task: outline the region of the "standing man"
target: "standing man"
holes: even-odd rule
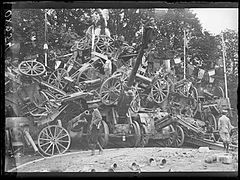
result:
[[[112,73],[112,63],[111,59],[108,58],[105,63],[104,65],[104,69],[105,75],[106,77],[110,77],[110,76]]]
[[[92,120],[90,126],[90,137],[89,141],[90,147],[92,151],[92,154],[90,155],[95,155],[95,149],[97,145],[99,149],[99,154],[102,154],[103,150],[102,146],[100,145],[99,140],[101,134],[100,133],[100,127],[102,123],[102,116],[99,110],[98,109],[98,104],[93,104]]]
[[[227,115],[227,110],[222,110],[222,115],[219,119],[218,125],[219,129],[219,133],[222,140],[223,140],[224,150],[225,151],[228,153],[229,151],[230,135],[230,133],[232,126],[230,120],[226,115]]]

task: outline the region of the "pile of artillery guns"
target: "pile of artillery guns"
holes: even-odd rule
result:
[[[74,143],[83,144],[87,141],[89,126],[76,121],[76,117],[88,115],[92,104],[98,103],[103,119],[100,144],[104,147],[115,146],[133,147],[156,146],[181,147],[185,142],[198,143],[210,143],[212,147],[218,146],[215,141],[219,140],[217,121],[220,110],[223,106],[224,94],[221,88],[212,92],[204,91],[199,95],[200,90],[188,79],[176,80],[175,75],[163,70],[150,76],[142,64],[143,59],[147,59],[148,54],[151,50],[148,39],[143,39],[142,45],[139,50],[123,42],[105,35],[100,35],[94,37],[86,36],[76,41],[69,54],[59,56],[55,55],[48,61],[60,62],[57,68],[48,68],[37,59],[22,60],[18,65],[11,63],[11,59],[6,63],[5,74],[5,99],[6,129],[6,149],[16,152],[20,148],[27,149],[31,147],[45,156],[50,156],[67,152]],[[104,65],[107,59],[111,59],[113,68],[112,75],[106,75],[104,71]],[[207,131],[206,122],[214,128],[214,141]]]

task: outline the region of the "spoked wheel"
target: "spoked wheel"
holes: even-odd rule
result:
[[[164,79],[163,78],[161,79],[155,79],[153,82],[151,89],[151,96],[153,100],[157,103],[161,103],[167,99],[169,94],[169,86],[168,82]]]
[[[100,133],[101,135],[99,139],[99,142],[103,148],[106,147],[109,141],[109,128],[106,122],[104,121],[102,121],[102,124],[100,128]]]
[[[96,69],[93,67],[87,67],[86,69],[81,72],[78,76],[77,80],[77,84],[80,82],[89,80],[93,80],[97,78]]]
[[[176,136],[176,147],[181,147],[183,145],[185,137],[183,129],[178,125],[176,127],[177,138]]]
[[[117,77],[119,78],[123,85],[126,85],[128,77],[128,73],[124,71],[121,70],[119,71],[114,72],[112,76]]]
[[[174,143],[176,142],[176,138],[177,134],[175,130],[171,124],[169,127],[170,130],[169,131],[170,136],[169,134],[169,138],[163,140],[163,143],[165,147],[173,147]]]
[[[191,98],[190,101],[189,106],[190,104],[190,108],[192,112],[192,114],[193,118],[196,114],[198,110],[198,94],[197,89],[193,86],[191,86],[189,90],[189,98]]]
[[[137,90],[135,90],[135,93],[133,99],[130,104],[130,107],[133,112],[137,113],[140,109],[141,105],[140,104],[141,101],[140,96]]]
[[[224,92],[222,87],[218,86],[217,86],[215,87],[214,88],[213,93],[214,95],[220,97],[218,98],[223,98],[224,96]]]
[[[66,129],[57,125],[50,125],[42,129],[38,136],[38,144],[39,148],[44,154],[48,156],[52,156],[58,154],[62,154],[66,152],[69,148],[70,147],[71,139],[69,134]]]
[[[212,113],[209,113],[207,116],[207,121],[208,119],[209,123],[211,126],[212,128],[213,126],[214,130],[217,130],[218,128],[217,121],[215,117]]]
[[[69,76],[68,72],[64,69],[62,68],[60,68],[56,70],[49,76],[48,81],[48,83],[61,90],[65,88],[67,84],[64,79],[64,77],[68,77]],[[53,89],[50,88],[49,89],[52,93]]]
[[[105,35],[101,35],[100,37],[99,35],[99,40],[96,45],[97,49],[101,52],[99,53],[105,54],[109,54],[113,53],[114,49],[113,42],[114,44],[114,40],[111,38]]]
[[[131,137],[129,137],[128,142],[130,147],[135,147],[139,146],[139,144],[141,140],[141,132],[140,127],[138,123],[139,122],[133,121],[133,124],[130,125],[131,127],[130,126],[131,130],[131,135],[134,135]]]
[[[31,60],[29,61],[23,61],[19,64],[18,69],[22,74],[29,76],[39,76],[45,73],[46,70],[44,65],[41,63],[37,61],[33,61]]]
[[[103,83],[100,89],[100,91],[101,101],[106,105],[113,105],[119,99],[121,91],[122,91],[122,84],[118,77],[111,77],[107,79],[103,82]]]

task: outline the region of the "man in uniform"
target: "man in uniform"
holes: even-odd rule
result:
[[[103,150],[103,149],[100,143],[99,144],[100,132],[100,127],[102,123],[102,116],[99,110],[98,111],[98,106],[97,104],[93,104],[92,107],[93,108],[92,115],[92,120],[90,126],[90,137],[89,141],[90,147],[92,151],[92,154],[90,155],[95,155],[95,149],[97,145],[99,149],[99,154],[102,154]]]
[[[226,115],[227,115],[227,110],[222,110],[222,115],[219,119],[218,125],[219,129],[219,133],[222,140],[223,140],[224,150],[225,151],[228,153],[229,151],[230,135],[230,133],[232,126],[230,120]]]

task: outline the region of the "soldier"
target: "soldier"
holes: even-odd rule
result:
[[[230,132],[232,128],[232,126],[229,118],[226,116],[228,112],[226,111],[228,110],[222,110],[222,116],[220,117],[218,122],[219,132],[221,139],[223,140],[224,150],[225,151],[228,153],[229,151],[230,135]]]
[[[105,76],[108,77],[112,74],[112,63],[111,59],[108,58],[105,63],[104,66],[104,68]]]
[[[95,149],[97,145],[99,149],[99,154],[102,154],[103,150],[103,149],[100,143],[99,144],[100,132],[100,127],[102,123],[102,116],[99,110],[98,111],[98,106],[97,104],[93,104],[92,119],[90,126],[90,134],[89,141],[90,147],[92,151],[91,155],[95,155]]]

